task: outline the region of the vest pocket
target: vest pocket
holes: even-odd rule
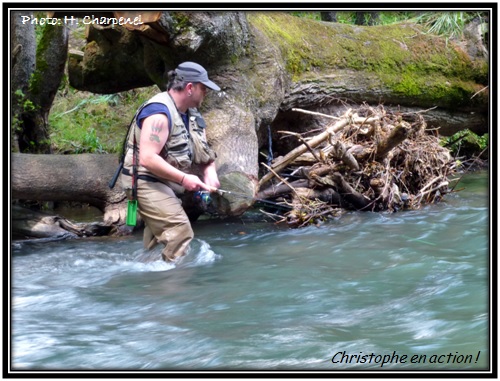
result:
[[[183,146],[174,147],[174,149],[170,148],[166,157],[166,161],[173,166],[183,171],[187,171],[190,169],[192,161],[191,160],[191,153],[188,144],[184,144],[183,147],[184,149],[178,149]]]
[[[191,124],[191,137],[193,145],[193,163],[198,164],[208,164],[214,161],[216,157],[215,151],[211,149],[205,139],[204,134],[204,130],[195,124]]]

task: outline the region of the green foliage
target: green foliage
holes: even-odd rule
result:
[[[385,12],[379,12],[379,25],[385,25],[400,22],[414,18],[416,14],[415,12],[401,11],[387,11]],[[349,24],[354,25],[356,22],[356,11],[336,11],[337,17],[337,23]],[[320,12],[314,12],[292,11],[291,14],[298,17],[306,18],[314,20],[321,20]],[[368,17],[370,15],[365,15]]]
[[[379,19],[379,24],[382,25],[386,25],[390,24],[399,23],[409,20],[414,17],[415,17],[415,12],[403,11],[393,11],[391,12],[380,12]]]
[[[280,42],[280,47],[284,57],[287,70],[296,80],[300,74],[311,69],[313,63],[311,59],[314,55],[312,50],[314,46],[304,43],[310,33],[315,33],[311,30],[304,29],[309,23],[302,18],[293,18],[288,15],[256,14],[251,17],[253,23],[257,24],[264,31],[273,37],[273,39]],[[287,23],[286,20],[293,21]],[[284,17],[285,21],[280,18]]]
[[[76,147],[75,153],[82,153],[86,152],[91,153],[106,153],[103,148],[100,142],[95,129],[91,128],[87,130],[80,145]]]
[[[186,28],[191,25],[191,22],[189,16],[184,12],[171,12],[171,16],[175,22],[175,28],[177,31],[181,31],[182,29]]]
[[[441,138],[441,145],[448,148],[455,157],[463,156],[470,157],[478,156],[486,150],[489,144],[489,133],[480,136],[468,129],[464,129],[449,137]]]
[[[350,24],[354,25],[355,24],[356,16],[355,12],[337,12],[337,22],[345,24]]]
[[[379,16],[378,25],[386,25],[408,21],[414,22],[422,25],[429,33],[449,37],[457,37],[461,36],[465,25],[475,17],[483,17],[484,15],[480,12],[433,12],[397,11],[387,11],[383,12],[378,12]],[[355,25],[356,21],[356,11],[337,11],[337,22],[339,23]],[[292,11],[291,14],[298,17],[316,20],[321,20],[320,12],[314,12]]]
[[[35,23],[35,32],[36,46],[39,46],[40,42],[41,39],[44,32],[45,28],[49,28],[54,26],[46,24],[41,25],[37,23],[36,25]],[[35,12],[33,17],[40,18],[44,19],[43,18],[47,17],[47,14],[44,12]]]
[[[23,112],[31,112],[36,110],[37,106],[29,99],[26,96],[21,89],[19,89],[15,91],[16,99],[17,103],[20,105]]]
[[[36,51],[36,63],[34,72],[31,75],[29,82],[29,90],[32,95],[38,95],[41,91],[44,84],[43,76],[48,68],[48,65],[46,57],[47,52],[51,45],[52,36],[55,32],[55,28],[59,27],[61,26],[45,25],[35,27],[37,44]]]
[[[422,88],[413,75],[406,73],[400,77],[398,82],[393,85],[394,91],[398,92],[407,96],[417,96],[422,94]]]
[[[69,88],[58,92],[49,116],[49,128],[53,152],[69,154],[84,153],[119,153],[124,136],[127,132],[127,128],[137,108],[159,90],[155,87],[138,89],[116,94],[104,95],[93,94],[88,92],[82,92]]]
[[[320,13],[321,12],[309,12],[297,11],[294,11],[290,12],[293,16],[310,19],[318,21],[321,20]]]
[[[14,93],[13,102],[17,103],[14,109],[18,110],[12,116],[10,129],[13,137],[22,133],[23,131],[23,127],[22,114],[30,113],[36,110],[37,106],[29,99],[27,97],[21,89],[17,89]],[[33,149],[36,145],[35,142],[31,141],[29,143]],[[40,145],[44,144],[44,142],[41,142]],[[12,146],[16,149],[18,147]]]
[[[478,16],[478,12],[426,12],[414,18],[414,21],[422,25],[427,29],[428,33],[450,37],[460,37],[467,22]]]

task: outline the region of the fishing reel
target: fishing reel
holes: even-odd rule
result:
[[[206,191],[198,191],[194,193],[194,200],[199,206],[205,210],[206,210],[208,206],[212,203],[212,199],[210,195],[210,192]]]

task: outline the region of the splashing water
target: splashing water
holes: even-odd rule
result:
[[[192,241],[189,253],[174,264],[161,261],[161,246],[145,254],[140,234],[128,237],[74,240],[46,243],[17,243],[12,246],[11,269],[11,335],[12,367],[16,369],[97,370],[101,369],[132,370],[308,370],[381,369],[373,364],[332,364],[332,356],[338,352],[419,355],[446,354],[480,355],[477,362],[457,364],[391,364],[381,370],[471,370],[488,368],[489,316],[488,198],[483,178],[464,184],[468,190],[449,196],[447,202],[407,213],[392,214],[352,213],[319,227],[292,230],[264,222],[202,222],[194,225],[196,239]]]

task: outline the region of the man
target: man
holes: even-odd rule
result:
[[[152,249],[158,242],[165,245],[162,254],[164,261],[171,262],[184,255],[194,235],[189,219],[182,206],[181,201],[177,196],[186,191],[215,191],[220,185],[214,161],[216,155],[207,144],[205,132],[205,122],[197,109],[202,103],[208,88],[217,91],[221,89],[208,78],[207,71],[200,65],[193,62],[184,62],[168,74],[167,91],[156,95],[139,108],[131,125],[124,163],[122,182],[128,197],[132,199],[134,182],[135,181],[139,213],[145,223],[143,242],[146,249]],[[133,176],[135,165],[137,176]]]

